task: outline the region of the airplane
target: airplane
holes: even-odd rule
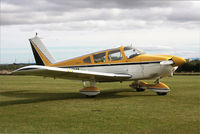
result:
[[[155,55],[147,54],[140,50],[134,47],[130,46],[123,46],[105,50],[100,51],[88,54],[78,57],[59,62],[56,62],[48,50],[40,39],[36,33],[35,37],[29,39],[32,50],[36,63],[36,65],[31,65],[20,68],[12,72],[13,75],[28,75],[48,77],[57,78],[77,80],[81,80],[83,83],[83,87],[79,92],[89,97],[93,97],[99,95],[100,91],[96,86],[96,82],[114,82],[133,81],[129,86],[132,88],[136,89],[137,92],[142,92],[148,89],[154,92],[158,95],[165,95],[171,90],[168,86],[160,81],[161,78],[173,76],[174,71],[180,66],[187,62],[186,60],[180,57],[175,56],[171,55]],[[142,80],[155,79],[154,84],[150,84]]]

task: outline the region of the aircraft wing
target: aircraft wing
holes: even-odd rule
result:
[[[40,76],[58,78],[68,79],[81,80],[94,80],[97,82],[103,82],[122,81],[130,79],[132,76],[128,74],[119,74],[109,73],[97,72],[82,70],[78,70],[67,68],[50,67],[37,65],[33,65],[29,66],[23,67],[12,72],[13,75],[27,75]]]

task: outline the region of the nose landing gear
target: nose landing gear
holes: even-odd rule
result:
[[[170,88],[165,84],[161,82],[160,83],[154,84],[150,84],[148,85],[148,89],[152,91],[158,93],[156,94],[162,96],[167,95],[167,94],[170,90]]]
[[[130,85],[128,85],[132,88],[135,88],[137,92],[141,92],[146,90],[144,89],[148,89],[152,91],[157,93],[157,95],[164,96],[162,95],[167,95],[167,94],[170,90],[170,88],[165,84],[161,82],[160,83],[160,79],[157,79],[155,82],[155,84],[149,84],[146,82],[142,81],[138,82],[139,81],[134,82]]]

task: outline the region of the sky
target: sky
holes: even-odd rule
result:
[[[161,54],[174,55],[186,58],[193,58],[200,57],[200,1],[167,0],[37,0],[33,1],[27,0],[1,0],[0,7],[0,64],[11,63],[31,63],[35,62],[28,39],[34,37],[36,32],[56,60],[56,61],[60,61],[79,56],[92,52],[123,45],[132,45],[144,51],[149,54]]]

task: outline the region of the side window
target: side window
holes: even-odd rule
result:
[[[101,53],[98,54],[94,55],[93,56],[94,62],[97,63],[101,62],[105,62],[105,52]]]
[[[109,51],[108,56],[109,61],[113,61],[122,60],[122,55],[119,49],[115,50]]]
[[[82,60],[84,61],[82,62],[87,63],[91,63],[91,61],[90,57],[88,57]]]

